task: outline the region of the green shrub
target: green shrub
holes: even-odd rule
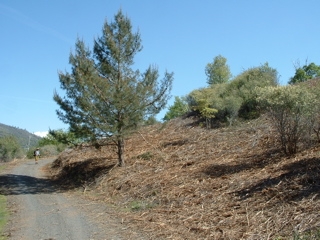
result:
[[[293,235],[293,240],[313,240],[320,239],[320,229],[315,229],[317,230],[312,230],[301,233],[296,233],[296,231]]]
[[[157,204],[148,203],[144,201],[140,201],[137,200],[130,202],[129,207],[130,205],[130,210],[134,211],[138,211],[142,210],[149,209],[155,206]]]
[[[290,86],[278,87],[273,87],[261,88],[258,100],[262,109],[267,111],[273,120],[272,122],[275,126],[279,134],[282,150],[287,154],[293,154],[297,152],[298,144],[310,143],[312,130],[315,120],[315,107],[319,106],[319,101],[315,95],[306,88],[301,86],[289,85]]]
[[[188,96],[189,108],[193,110],[191,111],[199,112],[200,116],[204,118],[206,122],[206,126],[207,128],[211,128],[212,119],[214,119],[218,110],[213,107],[212,104],[212,99],[213,95],[212,92],[214,88],[203,88],[201,89],[192,91]]]
[[[141,154],[137,157],[140,158],[144,160],[151,160],[153,158],[153,154],[152,153],[148,151],[149,152],[146,152],[142,154]]]
[[[74,133],[73,133],[69,131],[64,131],[60,129],[58,130],[49,130],[49,134],[45,137],[44,137],[40,140],[39,141],[37,147],[41,148],[40,149],[41,157],[46,157],[55,156],[62,152],[63,151],[69,146],[75,145],[82,141],[81,140],[75,137]],[[33,158],[33,154],[36,148],[36,147],[31,149],[27,152],[27,156],[29,159]]]
[[[189,110],[188,103],[186,102],[186,98],[182,97],[182,98],[176,96],[173,105],[169,107],[168,111],[165,115],[163,119],[165,121],[166,121],[182,116],[188,112]]]
[[[263,87],[272,86],[276,86],[278,82],[278,75],[276,70],[272,68],[266,63],[264,65],[246,70],[237,76],[232,81],[225,83],[211,85],[209,88],[204,88],[192,91],[186,98],[190,109],[198,114],[206,120],[208,127],[208,118],[211,122],[211,126],[213,119],[222,122],[229,122],[230,126],[237,117],[245,119],[251,119],[259,117],[260,113],[258,110],[258,105],[257,98],[258,94],[257,89]]]
[[[61,151],[59,151],[59,145],[46,145],[41,148],[41,156],[44,157],[54,156],[58,155]]]
[[[15,158],[22,158],[24,154],[23,150],[15,137],[11,136],[5,136],[0,138],[0,161],[5,161],[5,162],[13,160]]]
[[[2,233],[8,220],[9,214],[7,207],[7,200],[5,196],[4,195],[0,195],[0,239],[5,239],[5,237],[2,237]]]
[[[316,63],[310,63],[308,66],[307,64],[302,67],[296,67],[296,71],[294,76],[291,78],[290,79],[289,84],[295,84],[307,81],[310,79],[320,77],[320,66],[315,64]]]
[[[53,156],[55,156],[62,152],[66,147],[66,145],[62,144],[53,145],[51,144],[52,145],[47,145],[40,147],[40,150],[41,158]],[[27,152],[27,156],[30,160],[31,159],[34,157],[33,154],[35,150],[36,149],[31,149]]]
[[[301,83],[300,84],[301,87],[305,87],[306,89],[306,90],[315,95],[315,98],[319,100],[320,98],[320,78],[315,79],[309,80],[308,81]],[[313,121],[314,119],[313,126],[313,130],[316,136],[319,143],[320,143],[320,104],[318,103],[313,106]]]
[[[75,134],[69,131],[65,131],[61,129],[57,129],[59,130],[49,130],[49,132],[47,136],[43,138],[39,141],[38,146],[41,147],[47,145],[57,145],[61,144],[68,145],[74,145],[80,142],[80,140],[75,137]]]
[[[246,119],[253,119],[259,117],[258,104],[256,100],[258,96],[257,89],[270,86],[278,86],[278,74],[276,70],[270,67],[267,62],[264,65],[246,70],[240,74],[235,78],[233,80],[228,87],[227,91],[241,99],[241,106],[239,109],[239,117]]]

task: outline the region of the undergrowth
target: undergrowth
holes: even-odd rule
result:
[[[68,184],[77,181],[79,185],[67,186],[67,188],[80,187],[84,184],[93,192],[97,192],[97,199],[129,211],[118,211],[118,215],[129,228],[138,229],[149,235],[149,239],[253,239],[283,239],[304,240],[319,239],[319,231],[308,232],[308,229],[317,229],[320,225],[320,148],[317,144],[291,157],[284,155],[278,146],[277,133],[268,119],[262,118],[248,122],[240,123],[233,127],[207,130],[195,125],[192,119],[179,119],[168,122],[165,126],[161,125],[147,126],[126,140],[125,151],[126,167],[115,167],[117,162],[115,149],[106,146],[100,150],[85,148],[62,153],[54,164],[53,173],[56,179]]]
[[[8,220],[9,214],[7,207],[7,200],[5,196],[4,195],[0,195],[0,240],[4,240],[7,239],[4,235],[4,229],[6,225]],[[3,164],[1,165],[0,166],[0,173],[4,171],[7,165]]]
[[[0,234],[0,239],[3,240],[7,238],[4,235],[3,237],[3,232],[4,228],[7,223],[8,217],[7,204],[6,197],[2,195],[0,195]]]

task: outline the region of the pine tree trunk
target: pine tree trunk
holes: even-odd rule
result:
[[[119,139],[117,142],[117,147],[118,153],[117,151],[118,157],[118,166],[120,167],[125,165],[125,161],[123,153],[124,151],[124,141],[123,139]]]

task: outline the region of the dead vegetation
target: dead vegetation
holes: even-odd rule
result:
[[[91,197],[113,205],[118,211],[119,218],[132,229],[138,229],[152,239],[292,239],[293,234],[311,231],[320,227],[320,200],[319,196],[320,186],[320,147],[316,146],[289,158],[276,147],[276,134],[266,117],[233,127],[209,130],[194,126],[191,119],[177,119],[163,125],[156,125],[143,128],[133,136],[126,140],[126,167],[114,167],[117,162],[115,151],[109,145],[99,150],[87,147],[73,151],[65,151],[53,164],[52,171],[56,179],[64,183],[64,188],[75,188],[82,187],[84,192]]]

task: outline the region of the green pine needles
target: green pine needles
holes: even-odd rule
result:
[[[63,98],[55,92],[54,99],[61,109],[56,111],[59,118],[64,122],[70,126],[70,131],[75,133],[77,137],[88,140],[106,139],[112,141],[116,144],[119,163],[120,166],[124,165],[124,137],[131,133],[143,120],[160,112],[166,105],[172,87],[173,73],[165,72],[163,79],[158,81],[159,76],[158,69],[154,66],[150,66],[146,71],[142,73],[138,70],[133,70],[134,59],[135,55],[142,50],[141,40],[139,32],[133,33],[131,22],[120,10],[115,16],[113,22],[109,23],[106,21],[103,27],[102,36],[94,41],[93,53],[90,51],[82,40],[78,39],[76,43],[74,53],[70,55],[69,61],[72,67],[71,72],[59,72],[59,79],[61,84],[61,88],[67,93]]]

